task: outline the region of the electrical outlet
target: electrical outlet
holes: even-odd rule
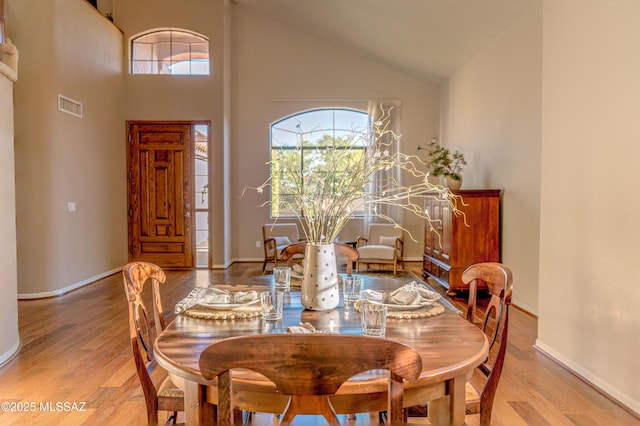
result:
[[[68,202],[67,205],[67,212],[75,212],[76,210],[76,203],[74,202]]]
[[[259,248],[260,246],[260,241],[258,240],[256,240],[256,247]]]

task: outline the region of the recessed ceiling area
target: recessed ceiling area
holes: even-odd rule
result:
[[[332,43],[355,49],[382,62],[389,63],[407,73],[423,79],[437,82],[451,75],[476,53],[525,13],[540,6],[541,0],[233,0],[234,3],[249,7],[262,14],[289,26],[314,35]]]

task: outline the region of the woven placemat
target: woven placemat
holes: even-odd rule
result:
[[[408,319],[426,318],[438,315],[444,313],[445,309],[444,306],[437,302],[433,302],[433,303],[422,308],[414,310],[409,310],[405,311],[399,310],[387,310],[387,318]],[[359,300],[354,303],[354,307],[356,311],[360,312],[362,305],[370,303],[368,300]]]
[[[290,279],[290,288],[300,289],[302,284],[302,277],[297,277],[291,276]]]
[[[197,305],[190,308],[185,311],[184,314],[191,317],[203,319],[224,320],[247,319],[256,318],[261,315],[261,307],[259,303],[258,305],[244,307],[240,309],[228,310],[219,310],[208,308],[204,306]]]

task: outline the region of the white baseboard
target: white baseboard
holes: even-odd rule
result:
[[[88,278],[79,282],[72,284],[61,289],[56,290],[47,292],[33,293],[18,293],[17,297],[19,300],[34,299],[58,296],[68,292],[92,283],[98,280],[103,278],[114,274],[122,270],[123,266],[119,267],[111,270]]]
[[[554,350],[539,339],[537,339],[533,347],[557,362],[605,395],[635,414],[640,416],[640,402],[623,393],[601,377],[586,369]]]
[[[264,260],[264,257],[259,257],[261,258],[236,258],[232,259],[231,263],[240,263],[244,262],[253,263],[260,262],[261,264]]]
[[[6,352],[2,354],[0,354],[0,368],[1,368],[15,357],[19,352],[21,348],[21,340],[19,336],[17,340],[11,348]]]

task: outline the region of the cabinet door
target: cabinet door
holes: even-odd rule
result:
[[[429,212],[432,222],[433,230],[429,229],[428,223],[425,230],[426,236],[425,240],[427,243],[424,251],[435,258],[440,258],[442,249],[442,233],[443,229],[442,218],[442,208],[441,203],[437,200],[428,200],[429,206]]]
[[[424,239],[424,254],[430,256],[434,256],[436,248],[439,247],[439,240],[438,236],[435,231],[431,229],[429,222],[425,220]],[[429,214],[432,220],[435,220],[437,214],[435,210],[438,208],[438,202],[434,200],[426,199],[425,202],[425,209]],[[433,223],[433,227],[437,230],[439,228],[438,223]]]
[[[451,235],[452,229],[451,214],[449,206],[445,203],[439,200],[430,200],[430,213],[433,223],[434,231],[425,230],[426,236],[425,253],[436,259],[448,264],[449,262],[451,250]]]
[[[448,264],[450,263],[450,259],[452,246],[452,216],[450,208],[448,204],[442,202],[439,203],[441,210],[442,229],[441,236],[441,245],[442,245],[439,257],[439,259]]]

